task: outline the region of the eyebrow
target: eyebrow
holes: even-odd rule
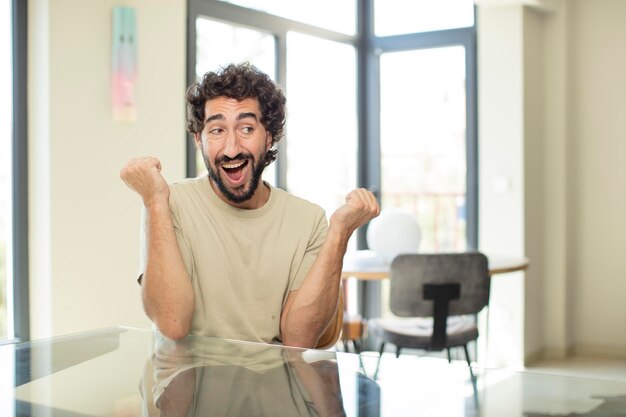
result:
[[[244,113],[240,113],[237,117],[237,120],[241,120],[247,118],[252,118],[256,121],[258,121],[258,119],[256,114],[252,112],[242,112]]]
[[[205,123],[207,123],[211,122],[215,120],[223,120],[225,119],[223,115],[223,114],[218,113],[210,116],[206,119]]]
[[[252,112],[244,112],[239,114],[238,115],[236,119],[237,121],[247,118],[252,118],[256,121],[258,121],[258,118],[256,114]],[[205,123],[207,123],[211,122],[215,120],[225,120],[225,118],[223,114],[220,113],[209,116],[206,120]]]

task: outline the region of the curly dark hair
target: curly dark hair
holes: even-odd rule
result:
[[[189,87],[186,94],[187,108],[187,130],[193,134],[199,133],[203,130],[205,122],[205,105],[207,101],[221,96],[242,100],[248,98],[254,98],[258,100],[261,112],[261,122],[272,138],[271,146],[267,153],[265,162],[266,166],[276,159],[278,151],[275,147],[276,143],[282,139],[284,133],[285,117],[285,107],[286,99],[280,88],[265,74],[249,63],[242,63],[237,65],[231,64],[214,72],[207,72],[204,76]]]

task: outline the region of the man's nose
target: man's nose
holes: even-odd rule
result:
[[[241,143],[239,138],[235,132],[230,132],[227,136],[224,148],[224,155],[230,158],[234,158],[240,154],[242,150]]]

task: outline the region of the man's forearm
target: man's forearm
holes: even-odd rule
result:
[[[339,291],[343,261],[349,239],[353,232],[380,213],[380,208],[374,195],[367,190],[360,188],[350,192],[346,197],[346,204],[338,208],[330,218],[327,236],[315,261],[304,282],[298,290],[289,295],[281,317],[281,333],[284,344],[289,345],[307,347],[315,347],[318,341],[335,317],[339,296]]]
[[[290,346],[315,347],[319,339],[336,318],[343,259],[350,234],[330,228],[324,243],[304,282],[295,295],[286,312],[282,326],[282,333],[283,343]]]
[[[189,330],[194,307],[194,298],[193,289],[178,246],[167,201],[163,201],[147,207],[148,222],[147,227],[147,260],[142,283],[142,294],[144,306],[146,313],[165,336],[175,339],[185,337]]]

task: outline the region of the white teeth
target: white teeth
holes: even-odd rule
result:
[[[237,168],[241,166],[246,162],[244,161],[240,162],[238,162],[226,163],[222,165],[222,167],[228,169],[232,169]]]

